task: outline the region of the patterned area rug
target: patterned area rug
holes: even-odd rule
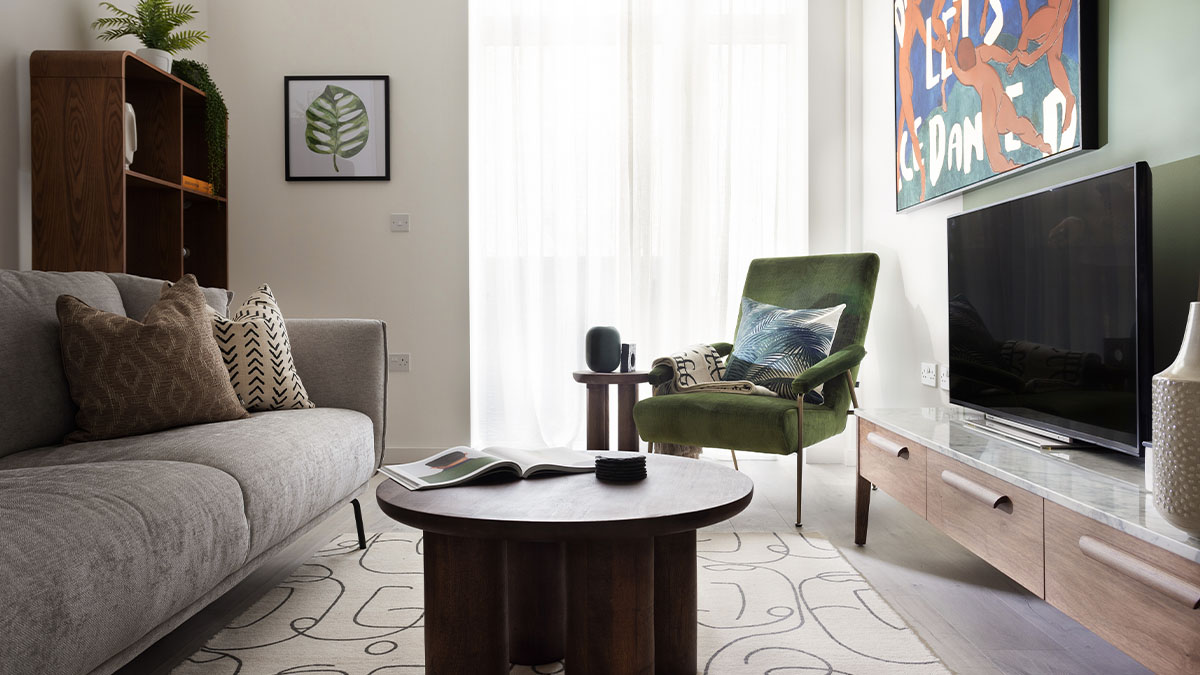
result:
[[[949,672],[935,655],[827,540],[813,533],[700,533],[698,541],[699,668],[705,675],[795,672],[921,674]],[[296,674],[391,675],[423,672],[423,627],[422,546],[419,532],[398,530],[370,536],[368,550],[360,551],[352,533],[338,537],[172,672],[176,675],[292,675]],[[512,673],[564,674],[562,663],[535,667],[513,666]]]

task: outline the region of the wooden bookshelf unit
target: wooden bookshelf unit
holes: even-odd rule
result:
[[[34,269],[62,271],[92,270],[127,273],[172,280],[193,272],[203,286],[228,286],[228,208],[224,185],[216,195],[182,187],[183,175],[208,180],[207,144],[204,139],[205,97],[201,91],[126,51],[36,51],[31,55],[32,255]],[[135,109],[138,148],[131,166],[125,169],[124,152],[125,102]]]

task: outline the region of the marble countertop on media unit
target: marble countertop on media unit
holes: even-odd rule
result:
[[[1190,560],[1200,563],[1200,540],[1166,522],[1154,507],[1152,495],[1145,488],[1143,463],[1141,459],[1106,450],[1072,450],[1037,451],[968,427],[964,420],[982,421],[982,414],[956,406],[903,409],[864,409],[856,411],[857,416],[886,429],[913,439],[934,450],[1031,492],[1060,505]]]

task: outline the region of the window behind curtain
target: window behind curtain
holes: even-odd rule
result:
[[[807,237],[807,108],[806,5],[800,1],[624,0],[473,0],[470,5],[469,65],[472,432],[473,444],[581,445],[583,437],[584,388],[571,380],[570,372],[583,367],[583,333],[592,325],[617,325],[625,342],[636,342],[643,370],[652,359],[693,343],[731,340],[745,267],[753,257],[805,254]]]

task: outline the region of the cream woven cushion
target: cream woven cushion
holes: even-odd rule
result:
[[[244,407],[251,411],[312,408],[316,407],[309,398],[295,367],[283,315],[269,286],[265,284],[247,298],[241,307],[227,319],[214,311],[211,315],[214,336],[220,350],[232,384]]]

